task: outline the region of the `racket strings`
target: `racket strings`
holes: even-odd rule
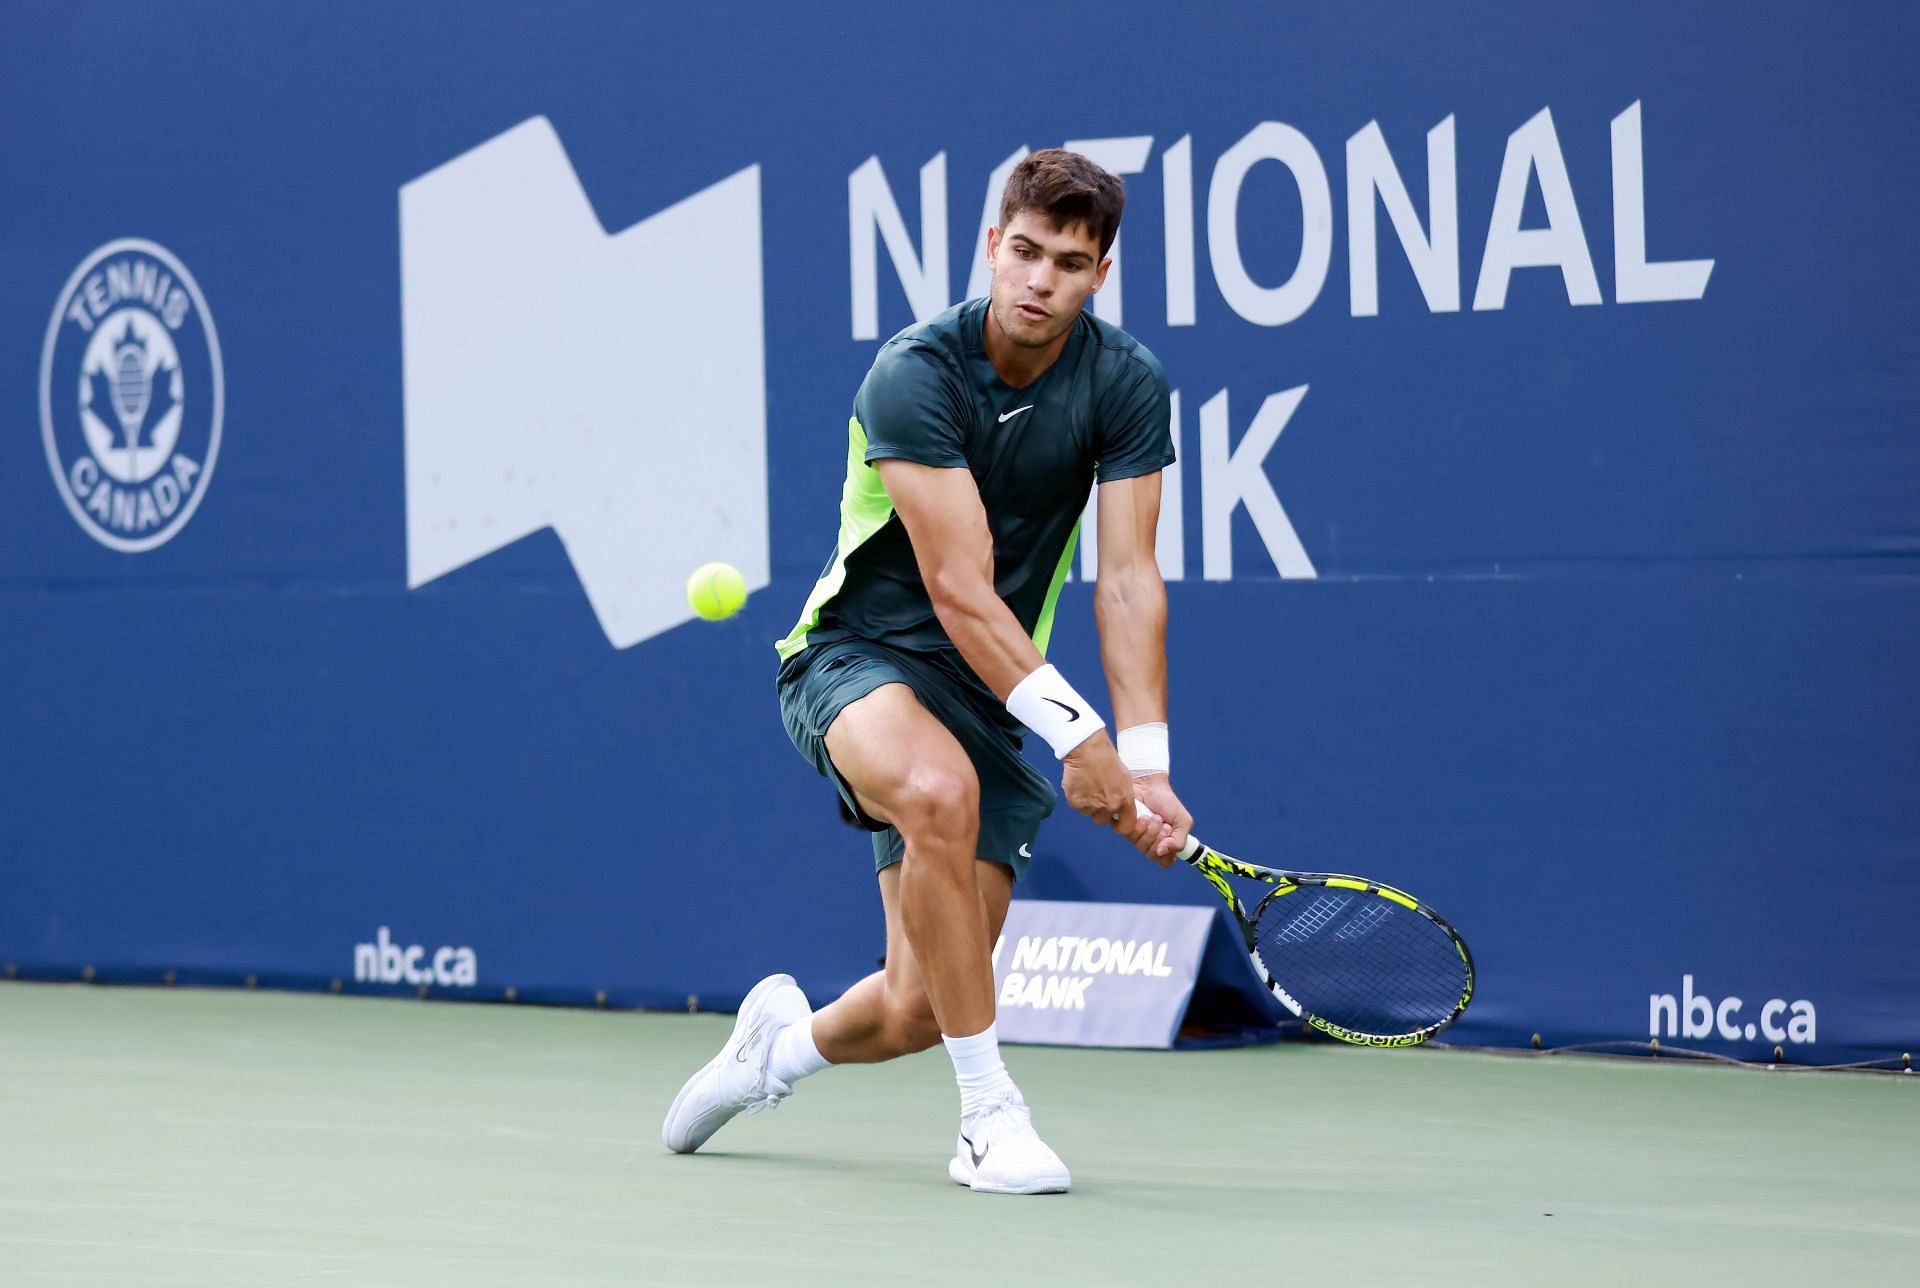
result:
[[[1406,1035],[1440,1023],[1451,1016],[1467,985],[1467,966],[1445,930],[1420,913],[1372,894],[1312,886],[1263,900],[1255,919],[1256,950],[1269,973],[1307,1011],[1340,1026],[1378,1035]]]

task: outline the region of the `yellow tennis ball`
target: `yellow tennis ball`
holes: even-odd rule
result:
[[[743,576],[737,568],[725,562],[713,562],[704,565],[694,571],[687,582],[687,598],[692,609],[702,619],[716,621],[731,617],[744,605],[747,593]]]

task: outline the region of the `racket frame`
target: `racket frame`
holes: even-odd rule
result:
[[[1179,857],[1197,870],[1222,897],[1236,921],[1256,973],[1287,1009],[1311,1028],[1350,1044],[1380,1048],[1403,1048],[1421,1044],[1436,1035],[1461,1015],[1473,998],[1476,974],[1473,958],[1463,938],[1441,915],[1413,896],[1383,883],[1345,874],[1305,872],[1268,868],[1235,859],[1191,838]],[[1449,1015],[1413,1033],[1386,1035],[1352,1029],[1310,1012],[1270,974],[1258,951],[1255,928],[1261,913],[1271,901],[1306,887],[1330,887],[1383,897],[1422,916],[1445,933],[1462,960],[1465,973],[1463,991]],[[1272,886],[1250,915],[1228,877],[1261,882]]]

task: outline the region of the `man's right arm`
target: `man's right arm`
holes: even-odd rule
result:
[[[1004,703],[1020,682],[1047,663],[995,589],[991,533],[975,482],[967,469],[931,467],[904,460],[883,458],[873,462],[909,537],[936,616],[967,663]],[[1157,817],[1137,817],[1132,780],[1104,729],[1071,749],[1063,759],[1063,789],[1073,809],[1116,831],[1143,849],[1170,834]]]
[[[1017,683],[1045,662],[1009,607],[995,592],[992,543],[986,515],[970,470],[955,468],[937,468],[898,459],[880,459],[873,463],[907,532],[936,615],[965,660],[1004,703]]]

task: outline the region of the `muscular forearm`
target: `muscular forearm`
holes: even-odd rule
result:
[[[1166,674],[1164,645],[1166,605],[1164,586],[1157,569],[1149,564],[1140,569],[1110,576],[1103,570],[1095,597],[1095,615],[1100,635],[1102,660],[1112,699],[1115,728],[1123,729],[1137,724],[1166,721]]]
[[[987,578],[958,575],[928,587],[935,612],[951,640],[972,669],[1003,702],[1019,682],[1046,661]]]

